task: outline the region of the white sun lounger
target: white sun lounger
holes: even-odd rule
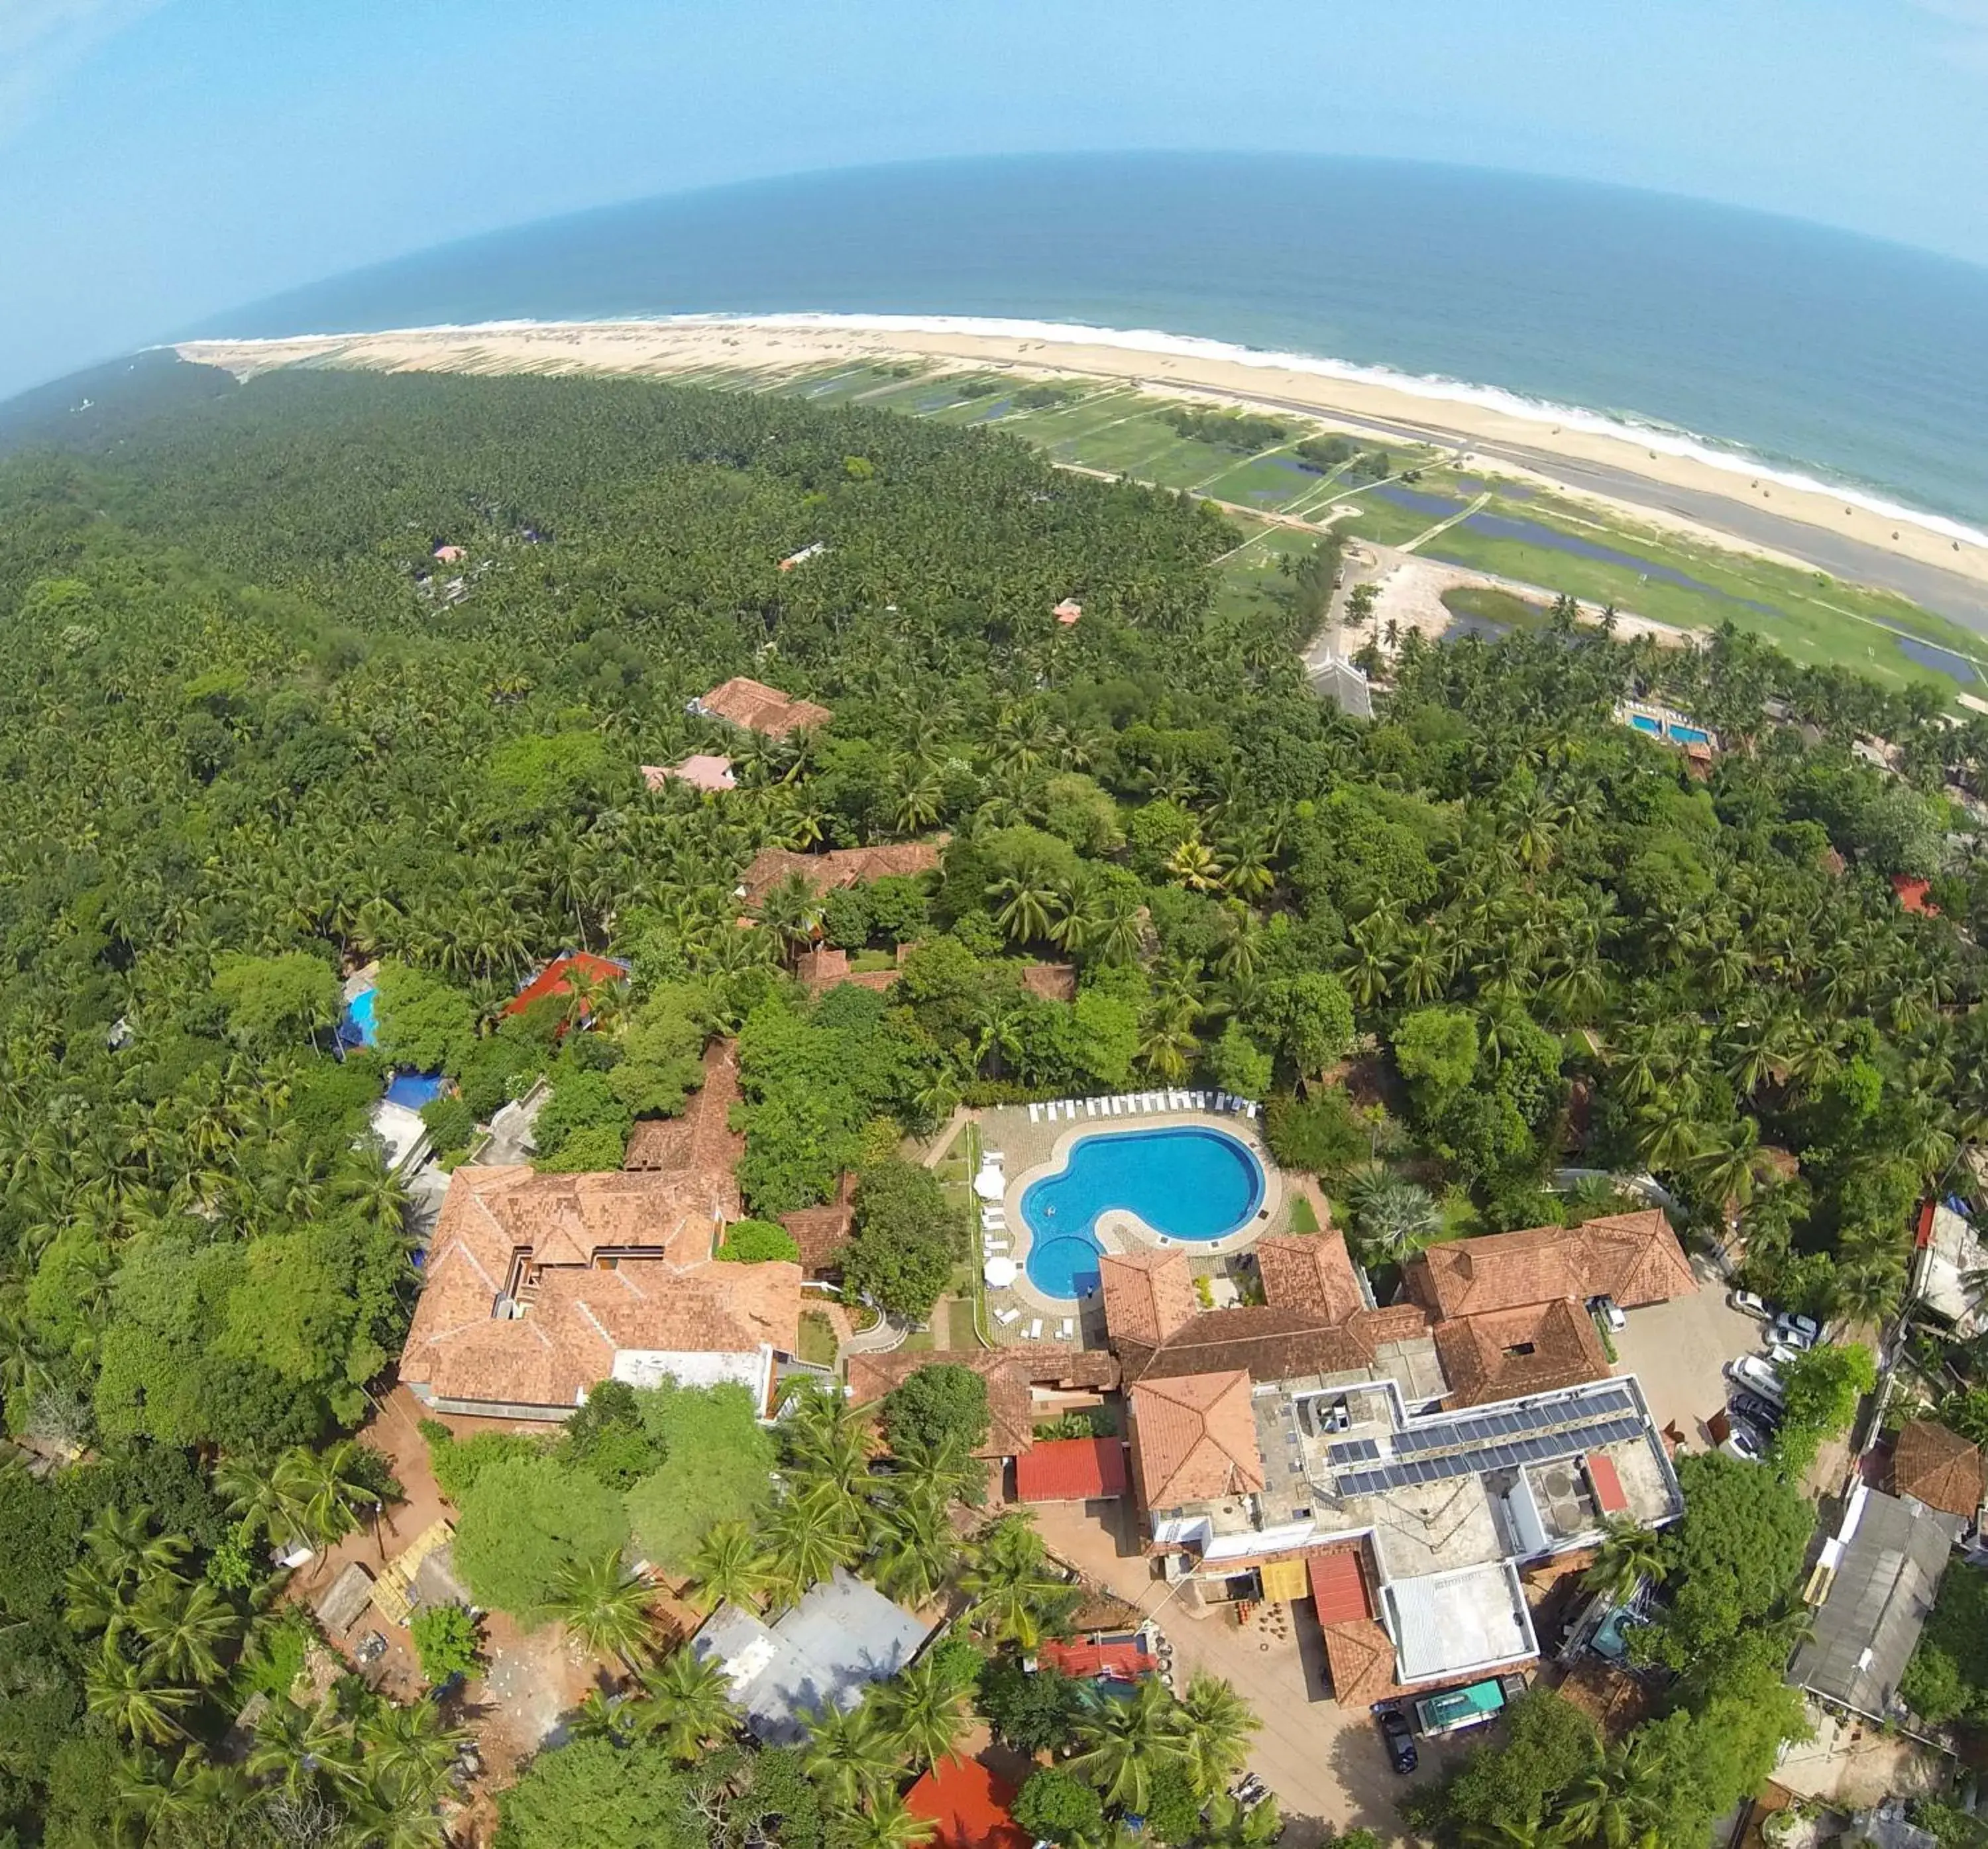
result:
[[[1109,1109],[1114,1116],[1123,1114],[1125,1109],[1125,1099],[1121,1096],[1117,1096],[1109,1100]]]
[[[1033,1124],[1040,1121],[1040,1106],[1037,1103],[1031,1102],[1028,1107],[1030,1123]]]
[[[1021,1314],[1019,1310],[1013,1308],[996,1310],[992,1313],[995,1320],[1002,1327],[1006,1327],[1019,1320]]]
[[[1243,1106],[1246,1116],[1253,1120],[1258,1117],[1259,1107],[1257,1102],[1247,1100]]]
[[[1097,1104],[1095,1098],[1087,1097],[1083,1101],[1086,1117],[1094,1117],[1097,1114]]]
[[[1036,1317],[1030,1323],[1026,1334],[1029,1340],[1036,1340],[1040,1339],[1043,1325],[1041,1317]]]
[[[1067,1340],[1073,1337],[1074,1332],[1073,1319],[1064,1318],[1059,1325],[1057,1333],[1059,1339]]]

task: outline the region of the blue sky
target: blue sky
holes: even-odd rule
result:
[[[657,192],[811,168],[951,154],[1119,148],[1212,148],[1395,154],[1622,182],[1807,217],[1988,262],[1988,0],[0,0],[0,393],[118,352],[238,303],[460,235]]]

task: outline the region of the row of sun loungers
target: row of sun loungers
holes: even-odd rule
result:
[[[1259,1114],[1259,1104],[1219,1091],[1171,1090],[1157,1092],[1029,1104],[1030,1123],[1101,1118],[1155,1113],[1199,1112],[1242,1115],[1253,1121]]]

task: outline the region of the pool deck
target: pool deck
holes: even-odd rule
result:
[[[981,1147],[1002,1152],[1007,1185],[1002,1204],[1006,1230],[979,1229],[980,1259],[1005,1255],[1021,1268],[1013,1286],[986,1290],[989,1328],[998,1344],[1063,1340],[1080,1347],[1104,1346],[1102,1294],[1096,1290],[1081,1300],[1047,1296],[1033,1285],[1025,1270],[1033,1235],[1020,1208],[1021,1197],[1030,1184],[1065,1167],[1073,1144],[1085,1137],[1132,1134],[1161,1129],[1193,1127],[1222,1131],[1253,1151],[1263,1171],[1264,1195],[1255,1218],[1233,1233],[1212,1241],[1175,1240],[1159,1234],[1128,1210],[1110,1210],[1099,1216],[1096,1236],[1107,1252],[1185,1249],[1194,1259],[1217,1260],[1250,1249],[1265,1234],[1285,1227],[1286,1192],[1283,1178],[1254,1123],[1242,1115],[1196,1110],[1157,1110],[1133,1115],[1032,1124],[1024,1105],[990,1110],[979,1114]],[[989,1248],[989,1242],[1006,1242],[1006,1252]],[[1000,1313],[1016,1313],[1004,1323]],[[1030,1334],[1038,1318],[1041,1330]]]

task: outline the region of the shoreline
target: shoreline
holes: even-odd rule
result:
[[[1988,630],[1988,536],[1943,517],[1895,506],[1865,492],[1807,479],[1743,456],[1714,451],[1676,432],[1636,430],[1591,413],[1532,403],[1496,390],[1380,373],[1302,355],[1255,353],[1210,341],[1124,330],[948,317],[770,315],[555,323],[514,322],[332,335],[174,343],[179,357],[248,377],[286,365],[317,364],[365,370],[619,374],[660,377],[710,370],[796,373],[833,365],[915,357],[953,366],[1003,366],[1036,377],[1079,377],[1310,417],[1356,431],[1453,448],[1638,521],[1690,533],[1735,550],[1780,558],[1898,594],[1976,630]]]

